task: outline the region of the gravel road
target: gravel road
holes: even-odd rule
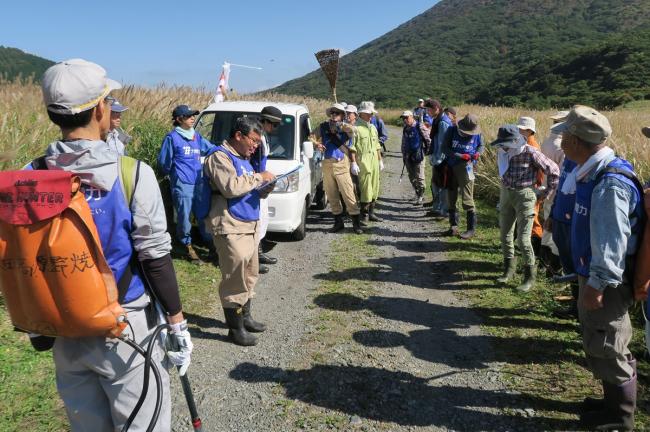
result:
[[[280,259],[268,274],[261,277],[253,307],[255,317],[269,325],[270,330],[260,336],[260,345],[243,348],[227,342],[222,310],[217,307],[207,316],[189,315],[195,348],[190,374],[205,431],[369,430],[418,431],[535,430],[535,412],[527,408],[521,396],[506,390],[488,337],[480,333],[480,319],[454,294],[463,287],[453,280],[438,239],[434,233],[442,229],[424,216],[424,209],[408,203],[413,193],[407,178],[398,183],[402,165],[399,153],[399,130],[392,128],[386,169],[382,174],[382,195],[377,209],[385,221],[372,226],[369,244],[379,249],[379,256],[368,258],[363,268],[329,272],[333,243],[343,237],[325,232],[333,221],[328,211],[312,213],[308,221],[308,236],[301,242],[291,242],[279,236],[271,254]],[[314,354],[304,341],[315,332],[316,317],[325,310],[344,314],[353,327],[350,336],[331,341],[321,362],[308,361]],[[318,289],[327,280],[359,280],[372,281],[372,295],[329,294]],[[188,431],[187,408],[174,376],[173,431]],[[294,416],[291,409],[311,414],[306,420]]]

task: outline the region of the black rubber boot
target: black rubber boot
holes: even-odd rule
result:
[[[526,292],[530,291],[530,289],[534,287],[536,279],[536,268],[533,264],[533,266],[524,266],[524,278],[523,283],[516,287],[516,290],[520,292]]]
[[[243,307],[237,308],[223,308],[226,321],[229,331],[228,336],[234,344],[244,346],[252,346],[257,344],[257,338],[248,332],[244,326]]]
[[[602,398],[598,399],[599,398],[586,397],[583,402],[581,408],[582,412],[594,411],[603,410],[606,408],[605,401],[606,400]],[[633,376],[636,377],[637,375],[637,361],[631,354],[627,354],[627,362],[631,367],[633,371]],[[606,387],[604,383],[602,383],[603,389],[603,394],[606,394]]]
[[[379,218],[375,213],[375,207],[376,201],[372,201],[368,206],[368,220],[374,222],[383,222],[383,219]]]
[[[460,238],[465,240],[470,239],[475,236],[475,230],[477,221],[476,214],[474,210],[468,210],[467,213],[467,231],[460,234]]]
[[[369,221],[368,216],[368,211],[369,203],[360,203],[359,208],[360,206],[360,221],[361,223],[365,223]]]
[[[506,284],[514,276],[516,269],[516,262],[515,258],[504,258],[504,271],[501,277],[497,277],[496,281],[501,284]]]
[[[363,231],[361,227],[360,216],[358,215],[351,215],[351,217],[353,224],[353,229],[354,233],[359,234],[363,234]]]
[[[336,233],[344,229],[344,223],[343,216],[344,215],[340,214],[338,215],[334,215],[335,220],[334,225],[328,232],[331,233]]]
[[[251,299],[249,299],[246,304],[242,307],[243,311],[243,321],[245,329],[251,332],[264,332],[268,327],[264,324],[256,321],[252,318],[251,313]]]
[[[259,263],[262,264],[276,264],[278,260],[276,259],[278,258],[271,257],[264,253],[261,244],[260,244],[258,248],[258,255]]]
[[[459,230],[458,226],[459,222],[459,216],[456,210],[449,210],[449,215],[448,215],[450,226],[449,232],[448,230],[446,235],[455,236],[459,234]]]
[[[631,431],[634,427],[634,413],[636,408],[637,388],[637,378],[635,374],[632,379],[623,384],[619,385],[603,382],[603,387],[605,396],[603,409],[584,412],[580,417],[580,423],[590,430],[607,431]]]

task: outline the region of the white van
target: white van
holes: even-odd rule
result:
[[[313,203],[318,208],[324,209],[327,204],[322,182],[322,153],[314,150],[313,144],[309,139],[311,128],[308,109],[305,105],[256,101],[235,101],[231,102],[220,102],[211,104],[201,112],[195,124],[195,129],[214,144],[219,145],[228,138],[236,119],[243,116],[259,118],[261,110],[266,106],[272,105],[283,113],[281,125],[269,134],[270,152],[266,169],[277,175],[287,173],[302,163],[304,167],[290,176],[278,182],[274,190],[269,196],[269,220],[268,231],[273,232],[292,233],[292,237],[297,240],[302,240],[306,235],[305,227],[308,210]]]

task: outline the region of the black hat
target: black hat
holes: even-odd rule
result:
[[[175,108],[174,109],[172,113],[172,118],[174,119],[178,117],[188,117],[199,114],[199,112],[200,111],[191,109],[188,105],[180,105]]]
[[[262,120],[266,120],[272,123],[280,123],[282,120],[282,112],[277,108],[273,106],[265,106],[261,111],[261,116]]]

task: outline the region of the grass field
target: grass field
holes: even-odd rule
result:
[[[0,431],[27,430],[57,431],[65,429],[65,419],[55,390],[51,353],[34,353],[24,335],[13,331],[6,314],[0,311],[0,336],[4,342],[0,345]],[[41,154],[48,144],[61,134],[50,122],[43,106],[40,88],[32,82],[9,82],[0,80],[0,169],[17,169]],[[130,108],[123,116],[124,127],[135,139],[128,149],[129,154],[153,165],[162,139],[171,127],[170,114],[173,107],[183,102],[197,108],[205,107],[213,95],[200,89],[161,86],[150,89],[129,86],[115,94],[122,103]],[[650,110],[648,104],[636,104],[606,114],[612,123],[614,131],[611,144],[619,153],[633,162],[643,178],[650,179],[650,141],[641,135],[639,127],[650,124]],[[563,331],[529,330],[541,338],[551,338],[561,345],[560,353],[547,353],[543,355],[557,355],[557,367],[549,368],[531,366],[527,376],[539,373],[544,383],[540,388],[563,398],[551,385],[576,370],[578,382],[571,397],[585,393],[593,383],[573,362],[579,355],[575,333],[566,322]],[[543,289],[523,297],[503,296],[503,291],[477,288],[470,285],[467,292],[477,307],[485,309],[489,319],[489,309],[499,304],[516,309],[532,308],[535,319],[546,320],[553,287],[544,285]],[[202,299],[212,298],[220,276],[218,270],[206,268],[197,273],[182,260],[175,260],[188,312],[198,313],[211,304]],[[540,143],[549,129],[551,111],[535,111],[495,107],[459,106],[459,115],[471,112],[479,116],[485,141],[492,141],[500,124],[515,122],[521,114],[537,118]],[[497,238],[493,212],[482,207],[478,240],[472,244],[489,246],[485,252],[473,253],[453,239],[447,240],[450,257],[471,254],[471,258],[496,264],[498,256],[492,249]],[[478,195],[487,198],[496,196],[498,186],[494,156],[490,149],[482,160],[477,182]],[[325,110],[329,105],[328,101],[269,94],[253,98],[276,101],[302,103],[308,106],[312,115],[312,126],[325,119]],[[408,107],[389,109],[377,107],[388,124],[399,124],[399,114]],[[479,266],[475,269],[468,269],[464,272],[479,285],[488,277]],[[486,327],[489,332],[523,331],[517,328],[492,327],[489,320]],[[513,387],[523,382],[530,387],[531,380],[520,379],[513,373]],[[637,333],[635,350],[642,351]],[[644,425],[649,424],[647,418],[642,415],[639,422]],[[647,377],[647,363],[641,367]]]

